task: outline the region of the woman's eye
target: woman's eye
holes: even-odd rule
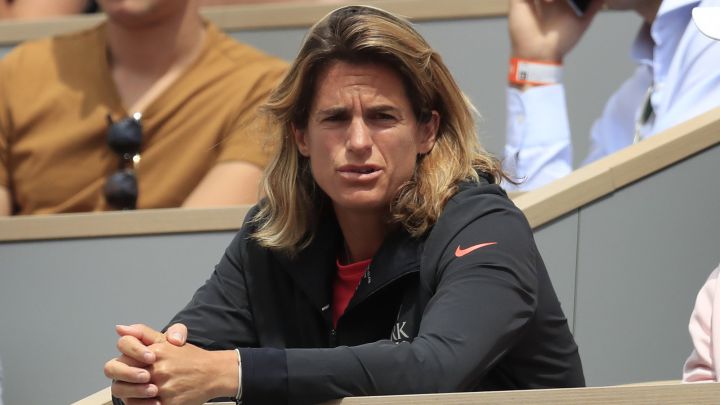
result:
[[[376,119],[381,120],[387,121],[389,120],[393,120],[397,119],[393,115],[385,113],[380,113],[376,114]]]
[[[323,122],[340,122],[344,120],[345,118],[344,116],[340,115],[331,115],[322,119]]]

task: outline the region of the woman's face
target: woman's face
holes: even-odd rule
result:
[[[332,63],[319,73],[313,102],[309,114],[307,128],[294,130],[295,140],[301,154],[309,158],[312,173],[316,182],[332,200],[337,213],[372,212],[386,214],[390,203],[399,187],[413,176],[418,154],[428,153],[433,147],[439,120],[439,114],[433,110],[431,119],[426,123],[419,123],[414,115],[400,76],[392,69],[380,64],[365,64],[355,65],[339,61]]]

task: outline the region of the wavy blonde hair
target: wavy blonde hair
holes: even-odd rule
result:
[[[476,110],[462,92],[440,57],[407,21],[377,8],[364,6],[347,6],[331,12],[312,27],[286,77],[274,91],[263,109],[278,126],[279,150],[266,169],[262,184],[266,197],[254,218],[257,228],[253,236],[262,246],[283,250],[292,255],[310,243],[320,218],[332,209],[329,199],[312,178],[308,159],[300,154],[293,138],[293,128],[306,129],[319,73],[332,62],[339,61],[355,64],[381,63],[396,71],[402,79],[416,119],[426,123],[437,110],[440,120],[435,145],[429,153],[418,157],[414,176],[399,189],[389,209],[389,216],[393,222],[401,224],[413,237],[421,236],[434,225],[448,200],[457,190],[458,183],[465,180],[479,180],[478,171],[487,174],[496,182],[505,177],[499,163],[480,146],[475,129]]]

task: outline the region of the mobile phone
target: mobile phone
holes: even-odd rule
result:
[[[587,10],[592,0],[567,0],[567,2],[574,11],[578,16],[582,16]]]

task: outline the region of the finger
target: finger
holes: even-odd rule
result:
[[[181,346],[185,344],[187,337],[188,331],[185,325],[180,323],[176,323],[169,327],[165,334],[169,342],[177,346]]]
[[[116,333],[120,336],[130,335],[140,339],[142,338],[142,331],[138,328],[126,325],[115,325]]]
[[[130,366],[117,359],[112,359],[105,364],[104,373],[109,379],[132,383],[149,383],[151,376],[148,370],[141,368]]]
[[[121,336],[129,335],[135,337],[146,345],[149,345],[160,342],[165,340],[164,334],[150,327],[143,324],[134,324],[132,325],[116,325],[116,332]]]
[[[125,355],[122,355],[115,359],[131,367],[141,368],[145,368],[149,365],[145,363],[137,361]]]
[[[157,396],[158,392],[158,387],[153,384],[137,384],[118,381],[114,381],[111,386],[111,391],[113,396],[120,398],[124,401],[135,398],[137,399],[150,398]]]
[[[117,348],[122,354],[132,359],[145,364],[153,364],[156,360],[156,356],[149,348],[135,337],[128,335],[118,338]]]

